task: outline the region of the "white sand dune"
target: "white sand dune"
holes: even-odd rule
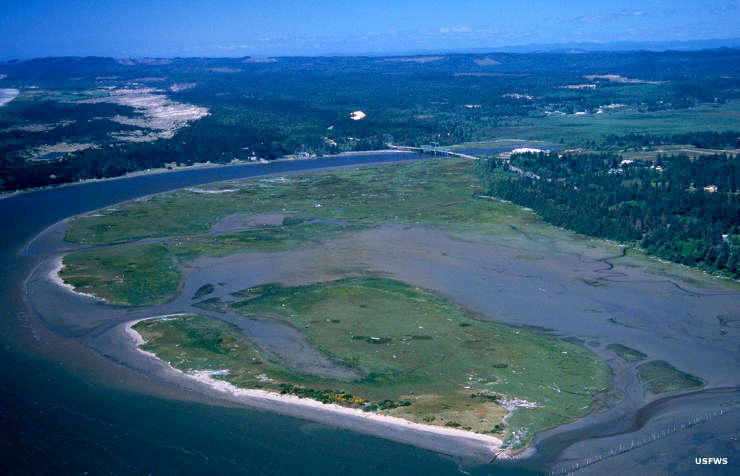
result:
[[[87,100],[82,102],[94,103],[107,102],[132,107],[139,116],[135,117],[117,115],[110,119],[122,124],[154,130],[146,134],[139,131],[112,134],[116,139],[138,142],[152,141],[162,138],[168,139],[173,137],[176,131],[192,122],[208,115],[210,111],[204,107],[172,101],[159,90],[150,88],[123,88],[110,90],[107,96]]]
[[[8,103],[14,99],[18,96],[20,91],[18,89],[10,88],[0,88],[0,107]]]

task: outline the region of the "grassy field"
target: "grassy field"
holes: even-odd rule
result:
[[[142,245],[144,246],[103,249],[89,252],[73,253],[64,257],[64,266],[59,275],[66,282],[73,285],[77,291],[93,294],[112,304],[141,305],[159,302],[174,294],[178,287],[181,279],[181,274],[177,266],[177,261],[167,247],[159,245]]]
[[[664,361],[651,361],[639,365],[638,368],[640,380],[645,383],[646,388],[653,394],[657,394],[687,390],[698,388],[704,385],[702,380],[694,376],[681,371]]]
[[[293,287],[270,284],[250,289],[238,295],[246,298],[230,306],[243,314],[265,316],[283,321],[302,331],[310,342],[334,360],[358,370],[363,377],[353,382],[335,381],[290,373],[271,364],[253,348],[242,350],[246,344],[232,342],[235,330],[225,331],[227,324],[200,318],[197,331],[185,331],[177,320],[138,324],[149,344],[145,347],[182,370],[229,370],[226,380],[243,387],[260,386],[337,402],[350,393],[353,405],[361,398],[362,407],[421,422],[460,427],[483,433],[498,433],[514,447],[527,442],[537,431],[583,416],[590,411],[594,395],[608,389],[610,372],[601,360],[583,348],[552,337],[509,326],[480,321],[466,311],[427,291],[391,279],[364,277]],[[507,406],[516,407],[516,398],[520,407],[504,422]],[[225,342],[221,348],[205,342]],[[224,333],[225,338],[209,337],[214,333]]]
[[[690,109],[657,111],[653,112],[640,112],[631,107],[620,108],[603,114],[575,115],[554,115],[520,119],[518,124],[497,128],[491,131],[493,139],[509,139],[514,138],[532,140],[541,140],[558,144],[562,138],[565,146],[581,146],[586,141],[600,142],[606,135],[636,132],[652,134],[674,134],[699,131],[724,131],[732,128],[740,118],[740,102],[732,101],[724,104],[703,104]]]

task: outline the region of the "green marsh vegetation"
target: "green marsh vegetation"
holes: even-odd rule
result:
[[[357,227],[323,224],[315,224],[307,226],[280,227],[210,236],[175,238],[166,240],[161,243],[130,246],[123,246],[71,253],[64,257],[64,267],[60,273],[61,277],[78,291],[93,294],[113,304],[134,305],[148,305],[160,303],[174,296],[182,279],[182,267],[202,256],[223,256],[234,253],[253,251],[282,251],[302,244],[329,239]],[[203,290],[197,298],[205,295]]]
[[[645,385],[648,391],[654,394],[658,394],[688,390],[700,388],[704,383],[701,379],[677,369],[665,361],[651,361],[639,365],[637,368],[639,372],[639,378]]]
[[[156,329],[142,335],[150,342],[144,347],[183,370],[229,370],[228,375],[220,377],[238,386],[264,388],[315,397],[316,392],[329,392],[319,399],[345,403],[372,411],[379,411],[416,421],[443,425],[456,424],[476,432],[499,434],[514,446],[526,443],[537,431],[589,414],[596,394],[606,391],[609,385],[609,371],[603,361],[580,346],[525,329],[481,321],[467,311],[432,293],[391,279],[372,277],[361,277],[294,287],[271,284],[252,288],[237,295],[247,297],[229,306],[242,314],[274,318],[293,326],[305,334],[308,341],[334,360],[357,370],[363,376],[357,381],[340,381],[293,374],[272,364],[264,355],[256,358],[254,347],[232,358],[234,351],[201,342],[203,335],[238,336],[233,326],[201,317],[196,330],[183,333],[180,320],[151,321]],[[504,422],[506,404],[518,409]],[[207,342],[232,342],[227,338],[215,337]],[[247,345],[243,335],[239,344],[239,350]],[[265,364],[255,368],[254,358]],[[134,327],[144,329],[148,320]],[[340,400],[330,400],[331,391]]]
[[[212,293],[213,292],[215,288],[213,284],[209,283],[208,283],[199,287],[194,294],[192,299],[195,300]]]
[[[145,238],[163,238],[158,245],[129,245],[97,250],[75,252],[65,257],[64,279],[79,289],[104,297],[112,302],[140,305],[163,301],[177,290],[182,266],[201,256],[222,256],[238,252],[284,250],[303,244],[314,243],[370,226],[384,224],[424,225],[463,235],[474,234],[478,236],[509,231],[508,224],[515,222],[522,226],[538,221],[532,213],[510,204],[477,198],[482,191],[474,163],[466,160],[432,159],[410,163],[291,176],[254,179],[212,186],[213,189],[238,189],[238,191],[218,194],[204,194],[183,190],[125,203],[72,221],[65,239],[72,242],[94,245],[120,244]],[[238,232],[205,235],[222,217],[235,214],[284,214],[283,225]],[[148,289],[147,280],[153,280],[159,284]],[[136,273],[139,268],[145,268],[147,273]]]
[[[72,253],[64,257],[64,266],[59,274],[62,279],[75,287],[76,291],[93,294],[104,299],[110,304],[139,305],[154,304],[171,295],[177,290],[181,278],[176,259],[164,245],[144,245],[137,247],[111,248],[82,253]]]
[[[237,213],[246,214],[281,213],[289,216],[285,224],[296,224],[297,219],[305,221],[316,219],[344,220],[356,224],[400,223],[465,228],[469,231],[504,223],[512,218],[534,221],[534,215],[514,206],[476,199],[476,195],[485,193],[472,161],[461,159],[430,159],[409,163],[246,180],[211,186],[212,190],[239,189],[231,193],[205,194],[182,190],[125,203],[72,221],[66,236],[67,241],[92,245],[116,244],[152,237],[189,235],[208,232],[222,217]]]

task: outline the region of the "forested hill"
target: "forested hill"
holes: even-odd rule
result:
[[[482,166],[490,187],[491,194],[534,209],[547,222],[585,234],[634,244],[659,257],[740,278],[740,156],[717,155],[694,159],[683,156],[661,157],[656,163],[623,161],[619,156],[608,154],[542,154],[514,155],[510,164],[496,160],[486,161]],[[526,174],[513,172],[510,166],[530,173]]]
[[[383,148],[389,143],[414,146],[434,142],[450,145],[476,141],[506,139],[544,141],[566,147],[598,146],[608,134],[659,133],[661,137],[681,132],[738,130],[737,115],[740,108],[740,49],[717,49],[691,52],[655,52],[641,51],[570,53],[517,53],[444,54],[398,57],[158,58],[129,59],[97,58],[48,58],[0,63],[0,90],[17,96],[0,107],[0,190],[9,191],[94,178],[112,177],[139,170],[176,164],[213,163],[276,158],[302,151],[315,155]],[[351,112],[363,110],[362,120],[352,120]]]
[[[610,134],[604,139],[603,146],[606,148],[629,149],[639,149],[645,147],[672,144],[688,144],[698,148],[715,149],[740,149],[740,131],[726,131],[722,132],[710,131],[701,131],[703,132],[684,133],[668,135],[660,135],[640,133],[635,132],[622,135]]]

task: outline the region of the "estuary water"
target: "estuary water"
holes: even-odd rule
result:
[[[656,358],[676,358],[675,348],[693,345],[691,359],[680,359],[682,366],[708,377],[714,388],[657,400],[645,406],[633,372],[610,359],[618,387],[624,389],[628,398],[610,410],[541,434],[535,441],[536,456],[515,466],[477,466],[437,453],[296,418],[248,409],[135,371],[126,360],[101,351],[107,341],[106,312],[116,312],[113,306],[79,307],[89,328],[57,326],[33,312],[24,293],[34,288],[32,276],[41,270],[46,246],[54,239],[56,226],[29,247],[29,242],[41,231],[67,217],[153,193],[215,181],[320,168],[394,162],[419,158],[413,154],[365,154],[312,160],[188,170],[91,183],[21,194],[0,201],[5,232],[0,238],[0,359],[1,460],[11,473],[194,474],[217,471],[224,474],[532,474],[533,468],[563,474],[578,469],[578,474],[640,474],[731,474],[737,468],[740,389],[737,385],[737,355],[727,346],[737,341],[735,327],[726,328],[722,343],[716,342],[714,311],[735,323],[740,294],[715,283],[704,289],[689,291],[670,279],[616,264],[597,249],[589,251],[571,238],[558,240],[522,233],[494,246],[464,242],[419,229],[380,228],[336,244],[329,255],[322,256],[295,250],[265,258],[272,262],[280,255],[309,267],[317,258],[324,267],[346,255],[374,260],[380,271],[393,269],[401,279],[451,295],[485,313],[492,291],[499,293],[494,304],[503,321],[519,325],[556,326],[561,334],[591,341],[617,338],[645,346]],[[732,465],[716,468],[696,467],[696,457],[729,457]],[[44,307],[61,316],[66,307],[48,295]],[[402,247],[395,253],[375,254],[378,244]],[[525,248],[541,255],[535,262],[516,254]],[[597,287],[577,280],[584,272],[604,285]],[[193,272],[185,285],[199,286],[198,272]],[[248,266],[259,269],[257,258],[251,254]],[[592,313],[597,307],[615,318]]]
[[[15,195],[0,201],[3,232],[0,236],[0,371],[0,459],[5,474],[243,474],[287,475],[302,474],[454,474],[462,471],[475,474],[491,474],[493,467],[463,468],[459,462],[439,454],[384,440],[297,419],[243,408],[230,407],[204,396],[148,379],[88,348],[82,340],[57,335],[38,320],[27,306],[22,295],[23,281],[39,261],[39,256],[20,252],[35,235],[61,219],[140,196],[213,181],[320,168],[411,160],[421,157],[414,154],[367,154],[301,161],[196,169],[81,184]],[[495,474],[528,474],[523,470],[495,469]]]

